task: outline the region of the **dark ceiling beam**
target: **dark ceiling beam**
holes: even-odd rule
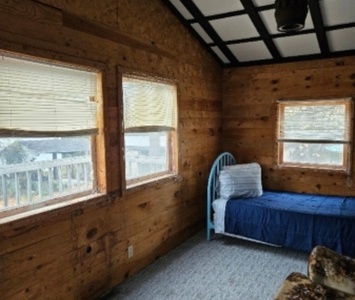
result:
[[[328,43],[326,35],[324,28],[322,15],[320,10],[319,1],[320,0],[309,0],[308,3],[309,8],[316,34],[321,52],[321,53],[326,55],[330,52]]]
[[[322,54],[313,54],[301,56],[290,57],[286,57],[281,60],[277,61],[277,63],[285,63],[296,62],[309,61],[322,59],[327,58],[342,58],[348,56],[355,56],[355,50],[344,50],[346,51],[332,52],[331,52],[326,56]],[[268,60],[243,62],[241,62],[238,66],[238,68],[242,67],[257,66],[264,65],[275,64],[275,60],[271,59]],[[225,67],[228,68],[232,68],[235,66],[231,65],[229,65]]]
[[[261,6],[256,7],[256,10],[260,12],[261,11],[269,10],[274,9],[275,9],[275,4],[271,4],[267,5]]]
[[[314,28],[291,32],[270,34],[267,30],[259,14],[261,12],[275,9],[275,5],[271,4],[262,6],[254,6],[253,0],[240,0],[244,7],[242,10],[227,12],[205,17],[192,0],[180,0],[192,16],[187,21],[175,7],[170,0],[162,0],[172,11],[179,19],[212,55],[218,59],[223,67],[229,68],[280,63],[293,62],[318,59],[343,57],[344,56],[355,56],[355,49],[332,52],[328,43],[327,36],[328,32],[351,28],[355,28],[355,22],[345,23],[328,26],[324,26],[322,12],[320,9],[319,0],[308,0],[309,4],[309,12],[312,18]],[[221,20],[228,17],[236,17],[246,15],[251,19],[260,36],[234,40],[223,41],[209,22],[213,20]],[[302,36],[310,33],[315,34],[320,48],[320,53],[288,57],[281,57],[274,43],[274,39],[290,36]],[[229,48],[230,45],[247,43],[248,42],[263,41],[268,48],[273,57],[272,59],[247,61],[243,62],[238,61]],[[212,41],[207,44],[202,37],[192,28],[191,24],[199,24],[206,32],[210,37]],[[224,63],[222,59],[211,49],[217,45],[230,62]]]
[[[228,12],[214,15],[210,16],[205,16],[205,18],[209,21],[225,18],[239,16],[247,14],[244,8],[243,10],[233,11]],[[271,5],[267,5],[258,7],[256,9],[258,12],[268,10],[276,8],[274,4]],[[190,20],[190,23],[192,23],[192,20]]]
[[[355,22],[351,22],[353,23],[347,23],[335,25],[325,27],[325,30],[328,31],[344,29],[351,28],[355,27]]]
[[[274,59],[281,59],[281,56],[271,37],[260,16],[258,12],[258,11],[254,5],[251,0],[240,0],[249,16],[254,24],[261,37]]]
[[[252,38],[247,38],[236,40],[231,40],[225,43],[228,45],[238,44],[242,44],[252,42],[262,41],[263,40],[259,37],[250,37]]]
[[[216,32],[209,22],[206,20],[204,16],[198,8],[194,3],[193,1],[189,0],[180,0],[189,11],[190,13],[206,32],[210,37],[216,44],[222,52],[232,64],[236,64],[239,62],[238,61],[231,51],[225,44],[224,42]]]
[[[172,12],[191,33],[205,48],[206,50],[220,62],[221,66],[230,66],[230,63],[227,63],[223,62],[221,58],[213,51],[211,47],[213,46],[217,46],[216,44],[210,43],[206,43],[204,40],[191,26],[192,23],[197,23],[195,19],[187,20],[186,20],[173,4],[168,0],[162,0],[168,7]]]
[[[209,21],[213,21],[213,20],[226,18],[238,16],[247,14],[245,10],[240,10],[238,11],[234,11],[223,13],[218,14],[210,16],[205,16],[204,18]]]
[[[210,16],[205,16],[205,18],[209,21],[225,18],[239,16],[247,14],[244,8],[243,10],[233,11],[228,12],[214,15]],[[271,5],[267,5],[258,7],[256,9],[258,12],[268,10],[276,8],[274,4]],[[190,23],[192,23],[192,20],[190,20]]]
[[[315,30],[313,29],[309,29],[305,30],[292,32],[286,32],[274,34],[270,34],[270,36],[272,39],[277,38],[289,36],[305,35],[306,34],[315,33]],[[254,37],[241,39],[235,40],[230,40],[224,43],[228,44],[226,45],[237,44],[241,44],[250,42],[263,41],[263,40],[259,35],[258,37]],[[215,44],[214,43],[210,43],[207,45],[211,46],[215,46]]]
[[[271,34],[272,39],[273,38],[277,38],[289,36],[305,35],[306,34],[315,33],[315,30],[313,29],[304,29],[302,30],[296,31],[284,32],[280,32],[275,34]]]

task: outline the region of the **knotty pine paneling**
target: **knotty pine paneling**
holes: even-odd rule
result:
[[[55,60],[97,68],[102,71],[103,89],[103,115],[101,119],[103,138],[98,139],[98,168],[101,194],[84,202],[72,201],[65,205],[57,205],[55,209],[44,208],[18,217],[0,217],[0,299],[94,299],[108,291],[127,277],[137,272],[190,237],[204,226],[205,202],[208,171],[214,159],[220,151],[221,121],[221,88],[222,70],[215,61],[159,0],[118,1],[114,0],[93,1],[79,0],[10,0],[0,2],[0,49]],[[117,70],[121,67],[154,74],[172,79],[177,83],[179,123],[179,176],[173,180],[167,180],[130,191],[123,190],[121,184],[121,122]],[[133,244],[135,255],[129,260],[126,248]]]
[[[225,69],[223,75],[223,119],[222,146],[224,150],[230,151],[235,154],[238,162],[248,162],[255,161],[260,163],[262,167],[264,188],[270,189],[326,194],[355,195],[355,188],[353,177],[337,173],[306,170],[284,169],[278,168],[276,164],[276,153],[277,99],[315,99],[322,98],[355,97],[355,57],[345,57],[333,59],[251,67],[235,69]],[[355,149],[352,149],[352,162],[354,171],[355,155]]]

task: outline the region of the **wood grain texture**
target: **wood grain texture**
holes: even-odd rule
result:
[[[222,70],[214,60],[159,0],[145,1],[125,1],[107,0],[99,1],[71,0],[9,0],[0,2],[0,49],[95,68],[102,74],[102,117],[99,122],[100,134],[97,140],[97,168],[100,189],[104,194],[85,201],[74,202],[51,209],[44,208],[36,213],[23,214],[21,218],[7,217],[0,220],[0,298],[13,299],[94,299],[103,294],[129,276],[135,273],[192,235],[204,226],[205,192],[208,173],[211,163],[220,150],[219,138],[221,131],[221,84]],[[121,184],[123,168],[122,157],[121,100],[119,96],[119,80],[117,72],[118,67],[128,68],[172,79],[177,82],[179,115],[179,175],[175,178],[130,191],[125,191]],[[129,245],[133,245],[135,255],[128,260],[127,249]]]
[[[12,15],[15,17],[19,17],[38,22],[44,24],[48,23],[48,25],[55,24],[62,24],[62,19],[60,11],[49,7],[45,5],[41,5],[33,1],[27,0],[10,0],[6,1],[0,1],[0,12],[6,15]]]
[[[258,161],[262,166],[264,187],[268,189],[327,194],[355,195],[355,188],[353,184],[353,176],[331,172],[296,169],[280,169],[277,165],[276,157],[277,149],[276,141],[277,109],[276,101],[282,99],[291,99],[289,100],[354,97],[355,93],[355,74],[354,70],[355,62],[354,56],[334,59],[252,67],[228,70],[224,70],[223,79],[223,130],[222,134],[223,148],[235,154],[238,162],[245,162]],[[352,163],[354,167],[355,149],[352,148]]]
[[[84,19],[72,14],[64,13],[63,16],[63,26],[95,36],[121,44],[128,45],[131,47],[154,53],[155,54],[168,57],[169,58],[175,58],[169,51],[164,50],[149,43],[143,40],[140,40],[136,38],[132,38],[130,35],[119,32],[103,26],[96,23],[96,22]]]
[[[223,150],[232,151],[236,156],[238,162],[259,161],[263,168],[263,176],[266,187],[315,192],[338,192],[352,194],[351,179],[334,174],[291,172],[277,169],[274,164],[275,149],[276,99],[288,97],[314,97],[354,95],[355,84],[354,57],[322,61],[222,70],[214,60],[159,0],[118,1],[114,0],[93,1],[79,0],[9,0],[0,2],[0,49],[96,68],[103,73],[103,99],[100,135],[97,143],[100,190],[105,194],[83,202],[77,202],[17,219],[11,218],[0,220],[0,295],[8,299],[94,299],[178,245],[204,226],[206,186],[209,169],[215,157]],[[120,85],[116,70],[121,67],[151,73],[177,81],[179,117],[179,154],[178,177],[126,192],[121,184],[123,169],[122,158],[121,101],[118,90]],[[127,247],[134,245],[135,256],[128,260]]]

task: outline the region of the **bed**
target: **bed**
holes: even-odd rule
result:
[[[208,178],[207,195],[207,239],[211,240],[213,233],[222,234],[287,248],[309,252],[318,244],[344,255],[355,257],[355,197],[317,195],[263,190],[261,182],[261,170],[257,163],[249,164],[237,164],[235,159],[231,153],[225,152],[218,156],[213,164]],[[235,197],[235,192],[233,186],[238,184],[243,188],[242,194]],[[226,172],[233,172],[233,178],[226,177]],[[250,179],[255,181],[249,185]],[[254,173],[251,177],[250,173]]]

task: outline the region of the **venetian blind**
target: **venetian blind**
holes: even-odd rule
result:
[[[176,126],[176,90],[175,85],[161,82],[157,82],[135,77],[123,76],[122,82],[123,86],[124,118],[124,124],[125,132],[148,132],[167,131],[174,130]]]
[[[0,136],[63,136],[92,134],[97,132],[97,104],[95,100],[97,84],[97,74],[92,72],[25,60],[4,56],[0,56]]]
[[[279,123],[278,142],[299,142],[322,143],[342,143],[340,144],[350,143],[351,139],[351,99],[334,99],[330,100],[298,101],[280,101],[279,106]]]

